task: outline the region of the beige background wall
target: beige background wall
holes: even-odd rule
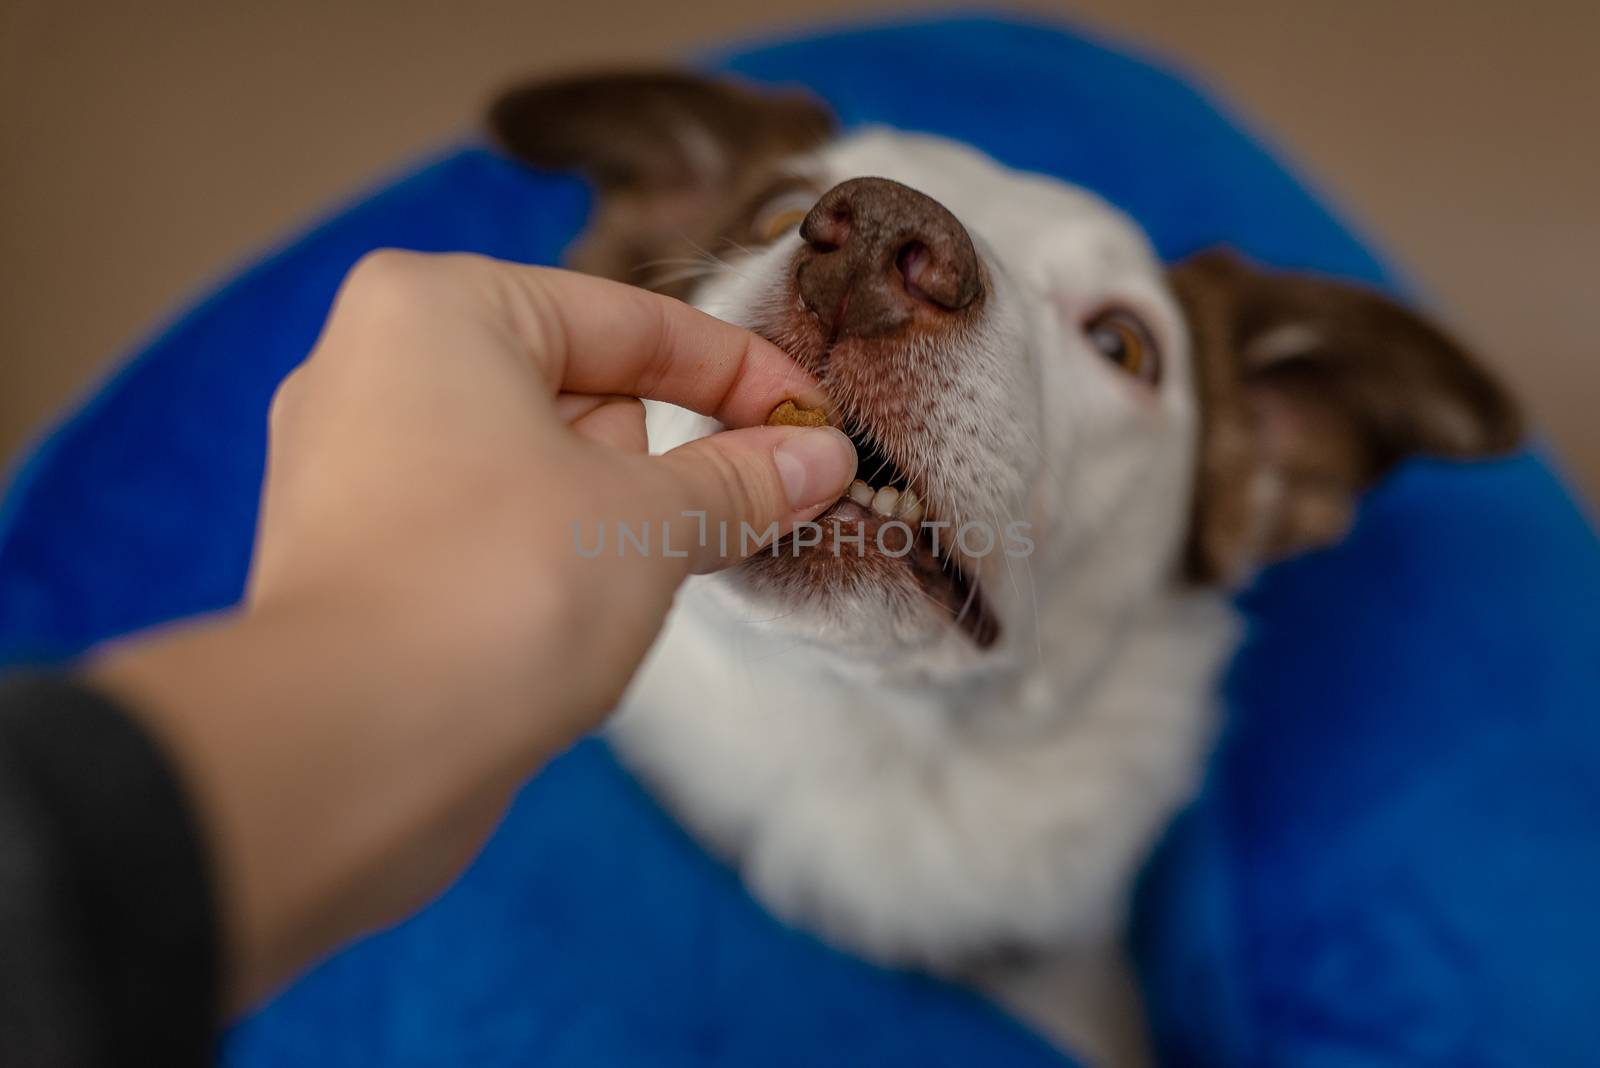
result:
[[[285,0],[247,5],[185,0],[90,4],[64,0],[2,0],[0,19],[0,464],[121,350],[173,308],[266,243],[421,151],[469,126],[488,89],[526,70],[665,56],[703,41],[875,6],[831,0],[716,0],[688,5],[632,0],[415,3],[410,0]],[[1600,493],[1600,286],[1592,261],[1600,240],[1600,5],[1588,0],[1272,0],[1088,0],[1034,5],[1172,56],[1225,92],[1271,139],[1294,154],[1438,301],[1462,333],[1478,343],[1520,390],[1596,500]]]

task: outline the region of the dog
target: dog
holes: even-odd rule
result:
[[[1499,384],[1445,332],[1381,294],[1328,278],[1269,271],[1222,250],[1164,267],[1135,223],[1092,193],[1054,178],[1011,170],[964,143],[880,126],[839,133],[824,106],[807,96],[674,71],[580,75],[511,89],[490,110],[498,144],[537,168],[582,171],[598,190],[589,227],[568,254],[571,267],[660,289],[775,341],[821,382],[861,458],[857,481],[812,529],[687,586],[609,732],[619,756],[773,913],[873,962],[929,970],[976,986],[1070,1050],[1103,1063],[1138,1063],[1146,1057],[1118,948],[1133,878],[1162,828],[1195,790],[1218,723],[1214,685],[1240,634],[1229,596],[1264,565],[1338,540],[1350,525],[1360,493],[1407,456],[1474,458],[1513,449],[1522,434],[1518,411]],[[647,423],[655,451],[719,430],[696,414],[652,404]]]

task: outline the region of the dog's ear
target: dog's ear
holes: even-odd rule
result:
[[[506,91],[491,107],[488,124],[496,140],[513,156],[543,169],[580,171],[595,184],[599,197],[588,231],[567,256],[572,267],[641,284],[640,268],[665,257],[715,251],[742,195],[765,168],[823,142],[834,128],[830,114],[816,99],[799,92],[766,90],[684,71],[602,73],[533,83]]]
[[[1206,582],[1238,583],[1259,565],[1339,539],[1351,524],[1359,494],[1395,464],[1414,453],[1464,459],[1503,452],[1516,446],[1523,430],[1516,407],[1494,378],[1438,327],[1375,291],[1315,276],[1262,270],[1229,252],[1212,250],[1176,265],[1169,276],[1190,325],[1202,426],[1186,565],[1190,578]]]

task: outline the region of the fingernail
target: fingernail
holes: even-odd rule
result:
[[[774,450],[774,458],[790,507],[797,510],[809,507],[840,495],[854,473],[857,460],[854,446],[845,434],[831,426],[800,431],[784,439]]]

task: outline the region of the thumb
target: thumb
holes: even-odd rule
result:
[[[856,449],[846,435],[833,427],[805,428],[771,426],[730,430],[685,444],[654,460],[674,472],[683,511],[692,514],[671,520],[676,544],[688,546],[690,567],[696,574],[721,568],[788,532],[796,523],[810,519],[843,494],[856,470]]]

